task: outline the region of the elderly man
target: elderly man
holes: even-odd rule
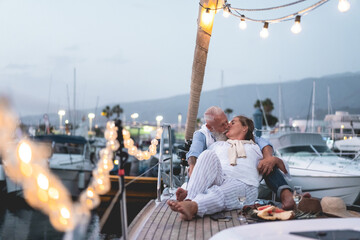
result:
[[[192,144],[188,153],[187,154],[187,158],[189,166],[189,175],[190,177],[194,168],[196,161],[200,154],[216,141],[226,140],[225,134],[229,127],[228,120],[222,109],[218,107],[212,106],[206,110],[204,116],[206,124],[203,125],[200,130],[196,131],[193,136]],[[272,147],[265,139],[261,138],[255,137],[255,141],[259,146],[263,155],[263,160],[259,161],[258,168],[259,173],[263,175],[268,187],[277,194],[282,204],[283,209],[292,209],[295,207],[295,203],[292,197],[291,189],[278,169],[282,170],[286,175],[287,171],[284,164],[281,159],[273,156],[273,151]],[[178,200],[182,200],[184,192],[180,188],[176,194]]]

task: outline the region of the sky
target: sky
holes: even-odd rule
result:
[[[73,106],[74,97],[74,70],[76,67],[76,109],[87,109],[110,104],[161,98],[189,93],[197,27],[199,1],[147,0],[116,1],[76,0],[0,0],[0,94],[9,97],[16,112],[20,115],[39,114],[47,112],[53,112]],[[338,0],[331,0],[302,18],[302,33],[295,35],[289,31],[293,21],[269,25],[270,36],[266,39],[260,39],[259,34],[262,27],[262,23],[248,22],[247,30],[243,31],[238,28],[239,19],[235,17],[224,18],[221,11],[216,15],[208,55],[203,91],[221,88],[221,70],[224,74],[223,87],[242,84],[283,82],[346,72],[360,72],[360,1],[350,0],[351,8],[347,13],[340,13],[337,8]],[[296,12],[317,2],[316,0],[309,0],[283,11],[252,13],[244,12],[246,16],[257,18],[275,18]],[[228,1],[232,7],[243,8],[259,8],[270,7],[296,1],[237,0]]]

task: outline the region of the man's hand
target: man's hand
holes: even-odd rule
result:
[[[258,170],[260,174],[266,175],[270,174],[273,170],[274,167],[276,166],[282,171],[286,174],[287,172],[284,164],[282,160],[277,157],[273,156],[269,156],[271,157],[262,158],[264,159],[260,161],[258,165]]]
[[[282,171],[286,174],[287,174],[287,171],[284,164],[282,160],[277,157],[273,156],[273,151],[272,147],[268,145],[269,146],[265,146],[262,151],[263,155],[263,159],[259,162],[258,166],[258,170],[260,174],[267,175],[271,173],[272,172],[275,165]]]
[[[193,156],[192,156],[188,158],[189,169],[188,170],[189,178],[191,175],[193,170],[196,163],[197,158]]]

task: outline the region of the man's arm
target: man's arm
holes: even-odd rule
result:
[[[193,138],[191,146],[189,151],[186,155],[188,161],[189,167],[189,176],[191,176],[191,174],[196,163],[196,161],[200,154],[205,150],[206,150],[206,138],[204,134],[198,131],[196,131],[193,136]]]
[[[263,159],[259,162],[258,166],[258,170],[261,174],[266,175],[270,174],[272,172],[275,165],[282,171],[287,175],[287,171],[285,166],[282,160],[277,157],[273,156],[273,149],[269,142],[262,138],[256,137],[255,136],[255,141],[259,146],[263,154]]]

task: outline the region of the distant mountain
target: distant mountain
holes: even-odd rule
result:
[[[316,112],[315,119],[323,119],[327,113],[328,103],[327,85],[330,87],[330,91],[331,103],[333,111],[338,110],[344,110],[353,113],[360,113],[360,72],[355,73],[346,73],[326,76],[318,78],[308,78],[300,80],[268,84],[250,84],[225,87],[222,89],[202,92],[199,110],[199,118],[201,118],[203,113],[209,106],[216,105],[224,108],[231,108],[233,111],[233,115],[243,114],[251,117],[254,110],[253,106],[257,98],[258,91],[260,99],[270,98],[273,102],[275,108],[272,115],[279,116],[279,86],[281,86],[283,111],[282,109],[282,114],[285,119],[294,118],[292,119],[306,118],[310,111],[313,81],[316,81]],[[155,123],[155,117],[158,115],[164,115],[164,122],[173,123],[177,123],[178,119],[178,113],[182,114],[182,124],[185,124],[189,98],[189,94],[160,99],[125,103],[109,103],[111,107],[118,104],[124,109],[124,113],[127,121],[130,121],[130,115],[136,111],[139,115],[137,121]],[[37,123],[43,116],[25,116],[21,118],[24,123]],[[101,111],[105,106],[101,106],[96,114],[96,119],[97,123],[103,123],[107,120],[100,115]],[[55,122],[52,124],[58,125],[58,115],[54,114],[49,116]],[[79,119],[89,111],[84,110],[77,113]]]

